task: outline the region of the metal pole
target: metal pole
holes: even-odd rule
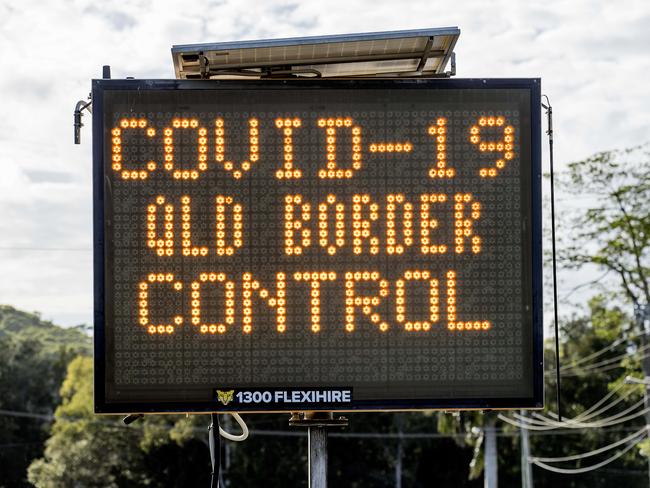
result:
[[[542,96],[546,98],[547,104],[542,103],[542,107],[546,109],[547,113],[547,121],[548,127],[547,132],[549,144],[550,178],[551,202],[551,212],[552,256],[553,288],[554,312],[555,346],[556,391],[558,419],[561,423],[562,419],[561,396],[561,380],[560,357],[558,314],[557,272],[556,253],[556,239],[554,181],[554,161],[553,138],[553,125],[552,108],[549,98],[545,95]]]
[[[484,459],[484,488],[498,488],[498,469],[497,446],[495,423],[495,419],[489,413],[485,421],[487,422],[484,428],[484,440],[485,444]]]
[[[327,428],[320,426],[317,426],[308,428],[309,436],[308,442],[309,444],[309,488],[327,488]]]
[[[295,426],[308,427],[308,470],[309,488],[327,488],[327,429],[334,427],[346,427],[348,424],[348,419],[344,417],[340,417],[334,418],[333,412],[292,412],[292,416],[289,420],[289,426]]]
[[[235,448],[236,443],[232,442],[224,442],[224,463],[220,472],[220,488],[226,488],[230,487],[229,471],[231,464],[232,455],[231,454],[231,450]],[[224,429],[229,432],[231,432],[233,427],[232,423],[232,419],[231,415],[224,415]]]
[[[404,419],[401,413],[395,414],[395,419],[397,423],[398,431],[398,436],[396,457],[395,470],[395,488],[402,488],[403,454],[404,456],[403,437],[403,429]]]
[[[647,383],[650,376],[650,357],[647,356],[647,352],[648,338],[646,333],[645,322],[646,320],[650,319],[650,304],[646,304],[644,305],[639,305],[635,307],[635,316],[641,339],[641,346],[644,356],[642,360],[642,369],[644,376],[644,381],[646,385],[644,389],[644,407],[646,408],[650,407],[650,397],[649,392],[650,384]],[[650,439],[650,412],[645,413],[646,429],[647,435]],[[649,487],[650,485],[650,456],[648,459],[648,465]]]
[[[529,433],[527,429],[521,427],[520,431],[521,435],[521,461],[522,483],[522,488],[533,488],[532,466],[529,461],[530,455]],[[522,410],[521,415],[526,417],[526,412]]]

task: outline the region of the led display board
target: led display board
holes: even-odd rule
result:
[[[236,81],[97,80],[93,82],[95,297],[95,408],[98,413],[122,412],[356,410],[439,408],[521,408],[542,406],[540,87],[538,79],[509,80]]]

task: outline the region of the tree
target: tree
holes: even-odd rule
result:
[[[131,468],[142,463],[142,456],[137,447],[136,430],[122,430],[112,421],[94,421],[92,409],[92,360],[86,357],[79,357],[70,363],[67,376],[61,388],[62,403],[57,409],[55,415],[56,420],[52,428],[52,435],[46,444],[45,458],[33,462],[28,471],[29,481],[40,487],[95,486],[117,487],[129,482],[135,484],[142,483],[141,474]]]
[[[623,386],[610,401],[625,397],[615,408],[607,411],[597,418],[606,417],[631,407],[643,397],[640,388],[622,385],[624,376],[639,371],[642,354],[636,349],[633,340],[627,340],[631,319],[620,306],[614,305],[604,296],[597,296],[588,301],[588,314],[570,317],[561,324],[562,385],[561,399],[564,416],[568,419],[576,417],[598,402],[613,390]],[[582,453],[596,449],[619,440],[642,426],[645,422],[641,416],[622,424],[614,425],[608,428],[595,428],[564,433],[560,435],[548,432],[531,432],[531,451],[534,456],[557,457]],[[534,467],[535,485],[572,488],[585,487],[596,488],[612,486],[617,480],[623,480],[626,487],[647,487],[647,464],[632,450],[613,464],[602,469],[579,475],[556,474]],[[547,373],[547,410],[556,412],[554,370]],[[611,450],[599,457],[584,459],[583,466],[591,465],[615,453]],[[554,348],[547,348],[547,364],[554,364]],[[562,465],[567,468],[580,467],[580,461]],[[595,354],[599,354],[593,360],[584,361]]]
[[[559,227],[560,243],[559,262],[564,268],[579,271],[589,267],[606,273],[589,284],[607,286],[602,288],[615,305],[601,295],[589,301],[589,314],[585,317],[574,317],[563,324],[561,351],[564,365],[562,391],[563,408],[567,417],[578,415],[613,389],[620,386],[628,373],[638,375],[641,368],[647,377],[650,373],[647,334],[635,328],[629,312],[650,301],[650,155],[647,144],[628,149],[600,152],[583,160],[569,164],[567,170],[558,175],[558,186],[569,196],[565,217]],[[555,456],[585,452],[621,438],[621,434],[590,430],[563,443],[532,442],[539,455]],[[547,483],[559,486],[609,486],[609,482],[602,472],[595,472],[590,476],[570,477],[539,471],[538,475]],[[647,466],[641,464],[633,451],[622,458],[622,463],[636,473],[637,477],[626,480],[626,486],[645,486],[647,482]],[[573,363],[600,350],[610,351],[597,359],[604,368],[590,367],[590,362],[572,367]],[[635,394],[620,405],[630,407],[643,391],[639,388]],[[644,418],[636,418],[625,427],[644,425]],[[632,341],[636,336],[640,337],[640,345]],[[549,408],[555,409],[553,398]],[[625,314],[625,305],[632,305]]]
[[[560,263],[565,269],[579,270],[589,265],[600,268],[617,278],[616,286],[608,286],[609,296],[623,298],[618,304],[629,303],[636,307],[650,302],[650,156],[647,145],[624,150],[600,152],[584,160],[569,164],[568,171],[558,174],[558,185],[569,195],[572,201],[578,200],[582,206],[563,213],[569,216],[560,227],[561,242]],[[630,316],[601,296],[590,301],[587,316],[570,318],[562,327],[562,342],[563,360],[565,364],[589,355],[609,345],[631,328]],[[635,358],[631,357],[609,365],[622,368],[609,370],[606,374],[589,371],[566,379],[562,389],[565,414],[570,417],[580,413],[608,393],[609,389],[622,381],[626,374],[638,374],[642,361],[646,376],[650,376],[650,357]],[[479,476],[483,468],[481,427],[485,417],[479,413],[468,412],[455,418],[440,415],[440,430],[451,433],[465,433],[465,442],[476,448],[469,475],[473,477]],[[615,435],[610,437],[594,432],[574,438],[571,442],[549,441],[548,437],[542,442],[533,442],[533,447],[548,456],[571,454],[597,448],[608,439],[617,440]],[[541,473],[542,478],[559,486],[582,486],[580,480]],[[631,341],[625,341],[600,359],[608,359],[639,348]],[[517,453],[519,446],[499,440],[499,457]],[[519,472],[511,457],[510,465],[516,467],[501,473],[506,477]],[[547,347],[547,364],[553,364],[554,352],[551,347]],[[643,333],[640,351],[647,351],[647,337]],[[549,410],[557,409],[551,394],[547,402]],[[554,389],[551,375],[547,380],[547,391]],[[589,481],[590,486],[606,486],[609,481],[601,485]],[[624,458],[624,462],[630,463],[631,454]],[[650,445],[644,445],[643,449],[650,453]]]
[[[573,196],[577,193],[590,199],[592,203],[585,210],[578,212],[573,219],[571,245],[566,245],[562,254],[562,262],[569,268],[579,269],[587,265],[592,265],[614,275],[620,287],[624,300],[632,305],[637,316],[637,325],[641,325],[644,311],[650,307],[650,146],[647,144],[623,150],[600,152],[584,160],[570,164],[567,172],[559,181]],[[644,355],[641,364],[644,377],[650,377],[650,355]],[[639,330],[641,350],[645,351],[649,344],[647,332]],[[646,392],[645,406],[650,408],[650,397]],[[650,412],[646,417],[646,424],[650,426]],[[642,451],[650,452],[647,442]]]
[[[92,360],[86,357],[79,357],[70,363],[67,376],[61,388],[62,403],[55,413],[55,419],[43,458],[35,460],[29,468],[29,480],[38,487],[48,487],[196,486],[207,485],[210,471],[206,429],[208,421],[207,416],[152,415],[127,427],[115,416],[95,417],[92,408]],[[421,487],[439,484],[458,486],[479,486],[467,481],[467,466],[472,450],[459,448],[451,439],[438,438],[407,440],[389,437],[373,439],[352,436],[330,438],[330,478],[333,486],[366,487],[395,487],[399,445],[402,441],[403,487]],[[303,429],[292,430],[288,435],[268,436],[256,435],[256,430],[287,431],[289,415],[247,415],[246,420],[253,433],[248,440],[240,444],[227,443],[228,454],[223,456],[226,486],[269,486],[302,487],[307,483],[307,438]],[[435,418],[429,414],[375,414],[351,415],[351,427],[342,432],[352,434],[356,432],[383,434],[418,432],[435,433]]]
[[[27,486],[26,471],[31,461],[42,454],[51,416],[60,400],[59,389],[64,377],[68,362],[78,354],[90,352],[90,338],[78,328],[64,329],[41,319],[39,315],[20,311],[5,305],[0,305],[0,408],[3,412],[0,416],[0,487],[14,487]]]
[[[561,254],[561,264],[570,269],[580,269],[587,265],[593,265],[614,275],[618,281],[624,297],[635,306],[650,303],[650,146],[648,144],[628,149],[600,152],[584,160],[572,163],[568,167],[568,171],[559,175],[558,182],[564,190],[573,197],[586,198],[587,207],[574,212],[567,229],[560,230],[566,236]]]
[[[78,357],[70,363],[65,380],[61,388],[62,403],[55,412],[55,420],[50,437],[47,442],[44,457],[33,462],[28,471],[29,481],[38,487],[69,487],[178,486],[207,485],[210,471],[208,451],[206,445],[195,438],[195,429],[190,420],[177,416],[165,416],[151,417],[142,422],[127,427],[116,416],[98,417],[94,415],[92,396],[92,358]]]

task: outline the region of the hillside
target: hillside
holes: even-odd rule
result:
[[[0,305],[0,341],[8,339],[19,341],[29,340],[38,342],[41,346],[44,353],[58,353],[63,348],[81,354],[91,354],[91,339],[87,332],[87,326],[80,326],[65,328],[58,326],[49,321],[42,320],[39,313],[21,311],[9,305]]]
[[[27,486],[26,470],[33,459],[42,455],[50,424],[50,418],[60,401],[59,391],[69,362],[79,355],[90,355],[92,341],[84,327],[64,328],[44,320],[36,313],[25,312],[8,305],[0,305],[0,438],[5,449],[0,449],[0,488]]]

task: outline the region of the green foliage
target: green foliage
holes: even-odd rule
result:
[[[189,417],[164,415],[150,416],[127,427],[115,416],[97,417],[92,412],[92,361],[86,357],[79,357],[70,363],[67,376],[61,388],[62,403],[57,410],[44,457],[33,462],[29,469],[29,480],[37,487],[74,487],[207,486],[210,469],[208,448],[206,444],[208,416],[194,415]],[[351,416],[351,427],[343,432],[352,433],[359,432],[387,435],[379,438],[331,436],[330,441],[330,478],[332,486],[393,488],[398,471],[402,473],[403,487],[426,487],[434,485],[478,487],[481,483],[467,481],[471,449],[459,447],[451,438],[409,439],[394,434],[413,432],[435,432],[435,417],[430,414],[356,414]],[[288,431],[288,415],[250,415],[245,418],[253,433],[248,440],[240,444],[225,441],[223,461],[224,475],[228,487],[249,486],[302,487],[306,485],[307,441],[305,429],[295,429],[287,436],[256,435],[255,429]],[[236,430],[227,416],[222,416],[222,426],[230,431]]]
[[[208,418],[204,416],[150,416],[126,428],[116,416],[97,417],[92,412],[92,365],[90,359],[81,357],[71,363],[61,389],[62,403],[55,413],[56,418],[44,457],[34,462],[29,472],[31,482],[40,487],[99,486],[198,486],[208,483],[209,460],[206,442]],[[343,431],[352,437],[330,437],[330,478],[332,486],[361,487],[393,487],[400,471],[404,488],[435,486],[476,487],[482,485],[482,440],[481,427],[486,418],[478,412],[464,412],[460,415],[423,413],[401,414],[351,414],[351,426]],[[224,464],[226,487],[249,486],[271,486],[300,487],[306,484],[307,443],[305,434],[291,437],[256,435],[255,430],[287,430],[287,416],[269,415],[249,415],[246,419],[253,432],[249,440],[240,444],[225,442]],[[588,316],[574,318],[563,324],[563,363],[568,365],[610,345],[629,328],[630,318],[617,307],[613,307],[601,296],[590,301]],[[602,398],[627,373],[639,373],[639,359],[632,354],[621,360],[622,368],[591,372],[586,363],[564,375],[563,404],[567,417],[577,415]],[[593,430],[568,436],[531,434],[532,453],[539,456],[556,456],[588,451],[619,439],[622,432]],[[504,486],[518,486],[520,482],[518,429],[503,428],[498,441],[500,482]],[[597,475],[565,476],[551,474],[536,468],[534,474],[537,486],[598,488],[608,486],[622,473],[599,471]],[[632,451],[616,464],[617,469],[626,469],[625,487],[645,486],[645,460]],[[634,352],[629,342],[623,341],[597,360]],[[417,438],[400,437],[400,433],[444,433],[449,437]],[[553,411],[553,375],[548,375],[549,408]],[[378,434],[386,437],[354,437],[356,432]],[[622,405],[627,406],[640,398],[638,391]],[[232,423],[225,428],[234,431]],[[554,364],[550,355],[547,364]]]
[[[572,418],[584,412],[623,382],[623,378],[630,373],[639,374],[640,366],[638,347],[633,340],[624,340],[633,320],[617,306],[611,306],[602,295],[590,300],[588,314],[583,317],[575,317],[562,324],[562,335],[565,339],[561,345],[562,365],[562,401],[563,415],[567,418]],[[616,481],[623,480],[626,487],[647,487],[648,460],[638,455],[640,451],[633,449],[612,465],[589,474],[577,475],[561,475],[534,468],[534,478],[541,486],[606,488],[613,485]],[[569,435],[555,436],[544,433],[531,435],[531,450],[535,456],[557,457],[587,452],[615,442],[646,424],[642,416],[610,428],[581,430]],[[625,385],[619,394],[630,392],[629,396],[615,408],[604,413],[601,418],[624,410],[643,398],[641,389]],[[547,409],[556,412],[554,372],[547,375]],[[615,450],[596,458],[584,459],[582,466],[588,466],[614,454]],[[607,352],[589,361],[578,361],[606,348],[610,348]],[[547,349],[547,364],[554,364],[553,349]],[[568,463],[566,467],[580,467],[582,463]],[[594,363],[605,363],[594,368]]]
[[[584,208],[574,212],[561,233],[565,236],[560,256],[562,264],[569,268],[580,268],[588,263],[611,272],[619,279],[620,289],[626,298],[636,305],[640,303],[650,303],[650,152],[648,144],[624,150],[600,152],[584,160],[569,164],[567,172],[558,174],[558,183],[571,198],[580,197],[585,198],[587,203]]]
[[[87,327],[83,326],[64,328],[57,326],[51,322],[42,320],[37,312],[31,313],[18,310],[8,305],[0,305],[0,341],[10,339],[19,342],[30,341],[39,343],[41,353],[47,355],[56,355],[64,351],[67,355],[91,354],[91,342],[90,337],[87,333]]]
[[[136,430],[119,429],[117,422],[94,420],[92,409],[92,359],[85,357],[79,357],[70,363],[67,376],[61,388],[62,403],[57,409],[55,415],[56,420],[52,428],[52,434],[46,445],[45,460],[37,460],[29,467],[29,481],[40,487],[93,486],[115,487],[141,481],[141,474],[130,469],[132,463],[138,465],[141,457],[137,444]]]
[[[628,335],[635,329],[631,317],[609,299],[617,293],[636,305],[650,301],[650,159],[647,146],[620,151],[606,151],[572,164],[559,178],[559,184],[574,197],[587,197],[584,207],[573,213],[570,225],[561,227],[565,239],[560,261],[567,269],[595,265],[617,277],[619,287],[608,287],[609,295],[592,298],[585,316],[575,316],[562,324],[563,408],[565,417],[578,416],[622,383],[626,374],[643,378],[642,370],[650,367],[644,335],[640,346]],[[115,417],[96,417],[92,412],[92,364],[86,356],[70,363],[44,456],[31,464],[28,477],[37,487],[108,486],[207,486],[210,469],[207,445],[207,417],[151,416],[127,428]],[[490,420],[480,412],[465,412],[458,414],[351,414],[350,437],[330,437],[330,485],[352,487],[392,487],[399,476],[404,487],[447,486],[479,486],[483,465],[483,423]],[[58,398],[52,391],[70,358],[69,346],[83,335],[81,330],[52,333],[59,329],[35,316],[0,306],[0,407],[6,396],[10,404],[37,410]],[[246,417],[253,434],[242,444],[226,443],[224,461],[226,488],[241,486],[270,486],[297,487],[306,485],[307,436],[256,436],[255,429],[287,430],[287,417],[262,415]],[[608,468],[579,476],[560,475],[534,468],[535,486],[602,488],[619,484],[630,488],[647,486],[647,459],[650,443],[644,442]],[[585,452],[615,441],[643,425],[646,419],[638,417],[618,428],[579,430],[569,435],[531,431],[531,450],[534,455],[554,457]],[[498,424],[499,481],[504,486],[520,486],[520,440],[517,428]],[[0,434],[16,440],[23,427],[0,415]],[[547,410],[556,411],[553,370],[546,376]],[[631,393],[615,412],[629,407],[643,397],[642,389],[625,386]],[[404,433],[446,433],[448,437],[410,438]],[[592,361],[576,362],[608,347],[608,351]],[[547,365],[554,365],[553,348],[545,351]],[[88,351],[88,343],[80,340],[78,352]],[[30,420],[29,425],[42,429],[45,424]],[[0,480],[0,485],[15,486],[10,481]],[[594,361],[604,361],[603,366],[593,367]],[[381,435],[372,438],[354,433]]]
[[[191,434],[183,433],[183,427],[188,428],[188,420],[177,416],[155,416],[126,427],[117,416],[98,417],[93,414],[92,387],[92,360],[87,357],[78,357],[70,363],[61,390],[62,403],[56,410],[50,438],[47,442],[44,457],[33,462],[28,471],[29,481],[39,488],[59,487],[191,486],[194,482],[208,484],[209,458],[206,446],[194,438],[196,429],[189,427]]]
[[[650,302],[650,153],[646,145],[619,151],[605,151],[569,165],[568,170],[558,175],[559,186],[573,199],[580,198],[581,208],[563,213],[565,220],[560,226],[560,264],[569,269],[578,269],[591,264],[618,278],[617,286],[608,286],[608,296],[622,296],[635,305]],[[643,378],[642,362],[646,361],[646,375],[650,369],[650,359],[642,359],[639,349],[646,354],[647,338],[641,335],[640,345],[631,341],[620,341],[619,345],[596,360],[606,362],[603,368],[593,368],[593,360],[563,371],[562,404],[565,417],[573,417],[583,412],[624,381],[625,374]],[[605,296],[597,296],[589,302],[587,316],[571,318],[561,326],[561,352],[563,364],[569,364],[603,349],[635,330],[633,320],[619,308],[610,304]],[[536,455],[553,457],[584,452],[624,437],[620,432],[607,432],[593,429],[570,436],[531,435],[532,450]],[[464,441],[475,449],[470,465],[472,479],[480,474],[483,468],[481,428],[485,420],[481,413],[465,412],[456,417],[439,415],[439,429],[449,433],[465,433]],[[506,473],[500,472],[501,481],[510,480],[507,485],[519,483],[517,428],[504,426],[503,433],[512,436],[499,439],[500,466],[508,466]],[[536,486],[611,486],[611,478],[602,475],[595,480],[589,475],[566,477],[535,469]],[[622,458],[622,463],[634,473],[647,467],[634,450]],[[545,365],[555,365],[553,348],[550,342],[545,352]],[[554,372],[548,371],[545,391],[555,393]],[[640,386],[635,393],[620,408],[628,407],[641,398],[642,390]],[[546,402],[548,410],[557,411],[554,394],[549,394]],[[639,418],[621,427],[634,428],[643,425],[645,418]],[[650,444],[640,446],[640,453],[650,453]],[[636,479],[625,486],[635,486]]]
[[[50,417],[60,400],[59,389],[69,361],[78,354],[87,354],[90,350],[90,338],[79,328],[65,329],[43,320],[36,314],[26,313],[5,305],[0,305],[0,410],[7,411],[0,416],[0,487],[13,487],[26,486],[26,470],[31,461],[42,454]]]

